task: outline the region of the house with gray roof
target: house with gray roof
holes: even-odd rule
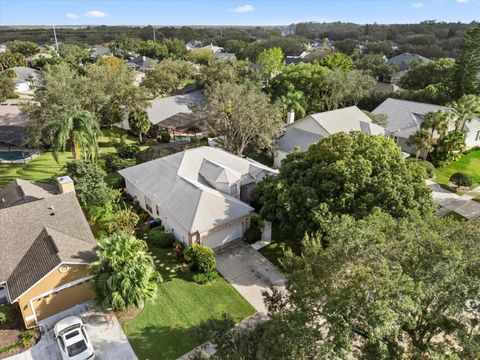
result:
[[[388,136],[392,137],[397,144],[401,147],[402,151],[412,154],[416,152],[415,148],[407,145],[407,139],[418,130],[419,130],[424,117],[427,113],[441,110],[446,111],[455,111],[449,107],[431,104],[391,98],[388,98],[373,111],[374,114],[382,114],[386,116],[388,120],[387,130]],[[476,118],[464,126],[466,147],[469,148],[480,145],[480,119]],[[454,129],[452,124],[451,130]]]
[[[134,69],[139,71],[146,72],[150,70],[157,62],[157,61],[149,57],[145,56],[137,56],[127,62],[127,66]]]
[[[21,108],[26,102],[24,101],[11,99],[0,103],[0,146],[17,147],[21,147],[25,145],[28,139],[27,137],[26,126],[28,122],[28,118],[26,114],[22,113]]]
[[[41,73],[37,70],[32,68],[26,67],[13,67],[9,69],[15,72],[15,77],[13,81],[15,85],[15,91],[18,93],[23,93],[32,94],[39,84]]]
[[[125,180],[125,190],[152,216],[161,220],[165,229],[185,244],[200,243],[213,248],[221,246],[233,240],[242,238],[249,225],[251,213],[255,210],[248,204],[253,186],[265,177],[276,173],[276,171],[252,160],[237,156],[220,149],[203,146],[187,150],[118,171]]]
[[[399,69],[400,70],[404,70],[408,68],[411,64],[415,62],[419,62],[428,63],[432,61],[432,60],[418,54],[407,53],[403,53],[388,59],[388,63],[394,65],[396,65]]]
[[[58,178],[58,186],[47,184],[38,184],[23,180],[15,180],[5,186],[0,192],[0,303],[18,304],[26,328],[37,326],[38,321],[93,298],[93,293],[90,288],[90,281],[93,277],[88,271],[88,264],[97,257],[93,251],[96,241],[76,197],[72,180],[68,177]]]
[[[376,135],[384,135],[385,131],[382,127],[373,123],[370,118],[355,106],[320,113],[312,114],[300,120],[294,122],[291,118],[284,130],[284,134],[276,141],[276,151],[274,157],[274,168],[279,168],[282,162],[288,154],[298,148],[302,151],[306,151],[313,144],[324,138],[339,132],[361,131]]]

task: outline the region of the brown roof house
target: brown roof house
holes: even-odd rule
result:
[[[90,282],[93,276],[88,272],[88,264],[95,259],[94,248],[96,241],[76,197],[72,180],[68,177],[60,177],[58,181],[58,187],[45,184],[37,184],[23,180],[14,180],[3,188],[0,193],[0,303],[18,303],[26,327],[35,327],[40,320],[93,298]]]

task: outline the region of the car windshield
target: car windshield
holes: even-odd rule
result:
[[[84,340],[82,340],[80,341],[75,343],[67,347],[68,355],[71,357],[75,356],[82,353],[83,352],[87,349],[87,345]]]
[[[79,331],[75,331],[71,332],[65,335],[65,337],[67,340],[76,336],[79,335]]]

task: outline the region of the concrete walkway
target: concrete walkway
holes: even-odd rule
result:
[[[241,241],[234,241],[231,245],[220,250],[216,253],[217,265],[217,269],[228,282],[261,314],[266,314],[267,310],[263,300],[263,292],[269,292],[272,286],[284,292],[286,280],[279,270],[262,255],[245,242]]]
[[[427,184],[432,191],[432,198],[435,203],[441,206],[441,208],[437,213],[438,216],[443,216],[452,211],[470,220],[477,219],[480,215],[480,203],[471,199],[480,194],[480,186],[474,189],[461,196],[451,192],[443,188],[432,180],[427,180]]]
[[[271,243],[272,231],[272,226],[271,222],[267,221],[264,221],[264,227],[261,240],[256,242],[250,245],[256,250],[258,250],[270,244]]]

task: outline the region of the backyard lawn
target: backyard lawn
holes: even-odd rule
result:
[[[0,164],[0,189],[13,179],[18,178],[35,181],[43,182],[48,181],[51,177],[62,173],[66,163],[73,160],[71,152],[66,152],[59,155],[59,164],[54,160],[51,152],[47,151],[36,158],[24,164]],[[100,164],[104,165],[102,160],[104,156],[115,152],[115,150],[110,144],[110,137],[112,133],[123,133],[124,131],[119,128],[114,130],[105,130],[103,136],[99,138],[100,156]],[[132,143],[136,142],[136,138],[129,136],[126,143]],[[119,175],[113,174],[107,175],[107,181],[109,177],[114,178]],[[148,146],[140,146],[141,150],[145,149]],[[133,159],[129,165],[133,165],[135,162]]]
[[[281,269],[281,264],[280,266],[279,259],[283,257],[285,250],[290,249],[296,254],[300,254],[301,250],[300,240],[294,231],[287,232],[281,231],[277,223],[272,223],[272,242],[267,246],[260,249],[259,252],[264,256],[271,262],[276,266]]]
[[[443,167],[436,169],[435,173],[436,177],[436,182],[441,185],[449,185],[449,179],[454,173],[458,172],[462,172],[467,174],[471,176],[474,182],[472,188],[480,185],[480,150],[474,150],[463,156],[459,160],[449,164]]]
[[[189,270],[181,267],[173,257],[171,249],[167,250],[152,248],[153,255],[160,261],[159,269],[165,281],[160,285],[156,299],[146,304],[142,312],[133,319],[123,323],[123,327],[134,350],[140,360],[149,359],[175,359],[203,343],[194,335],[203,321],[221,319],[224,312],[237,323],[255,312],[254,308],[222,278],[209,285],[199,285],[191,280]]]

